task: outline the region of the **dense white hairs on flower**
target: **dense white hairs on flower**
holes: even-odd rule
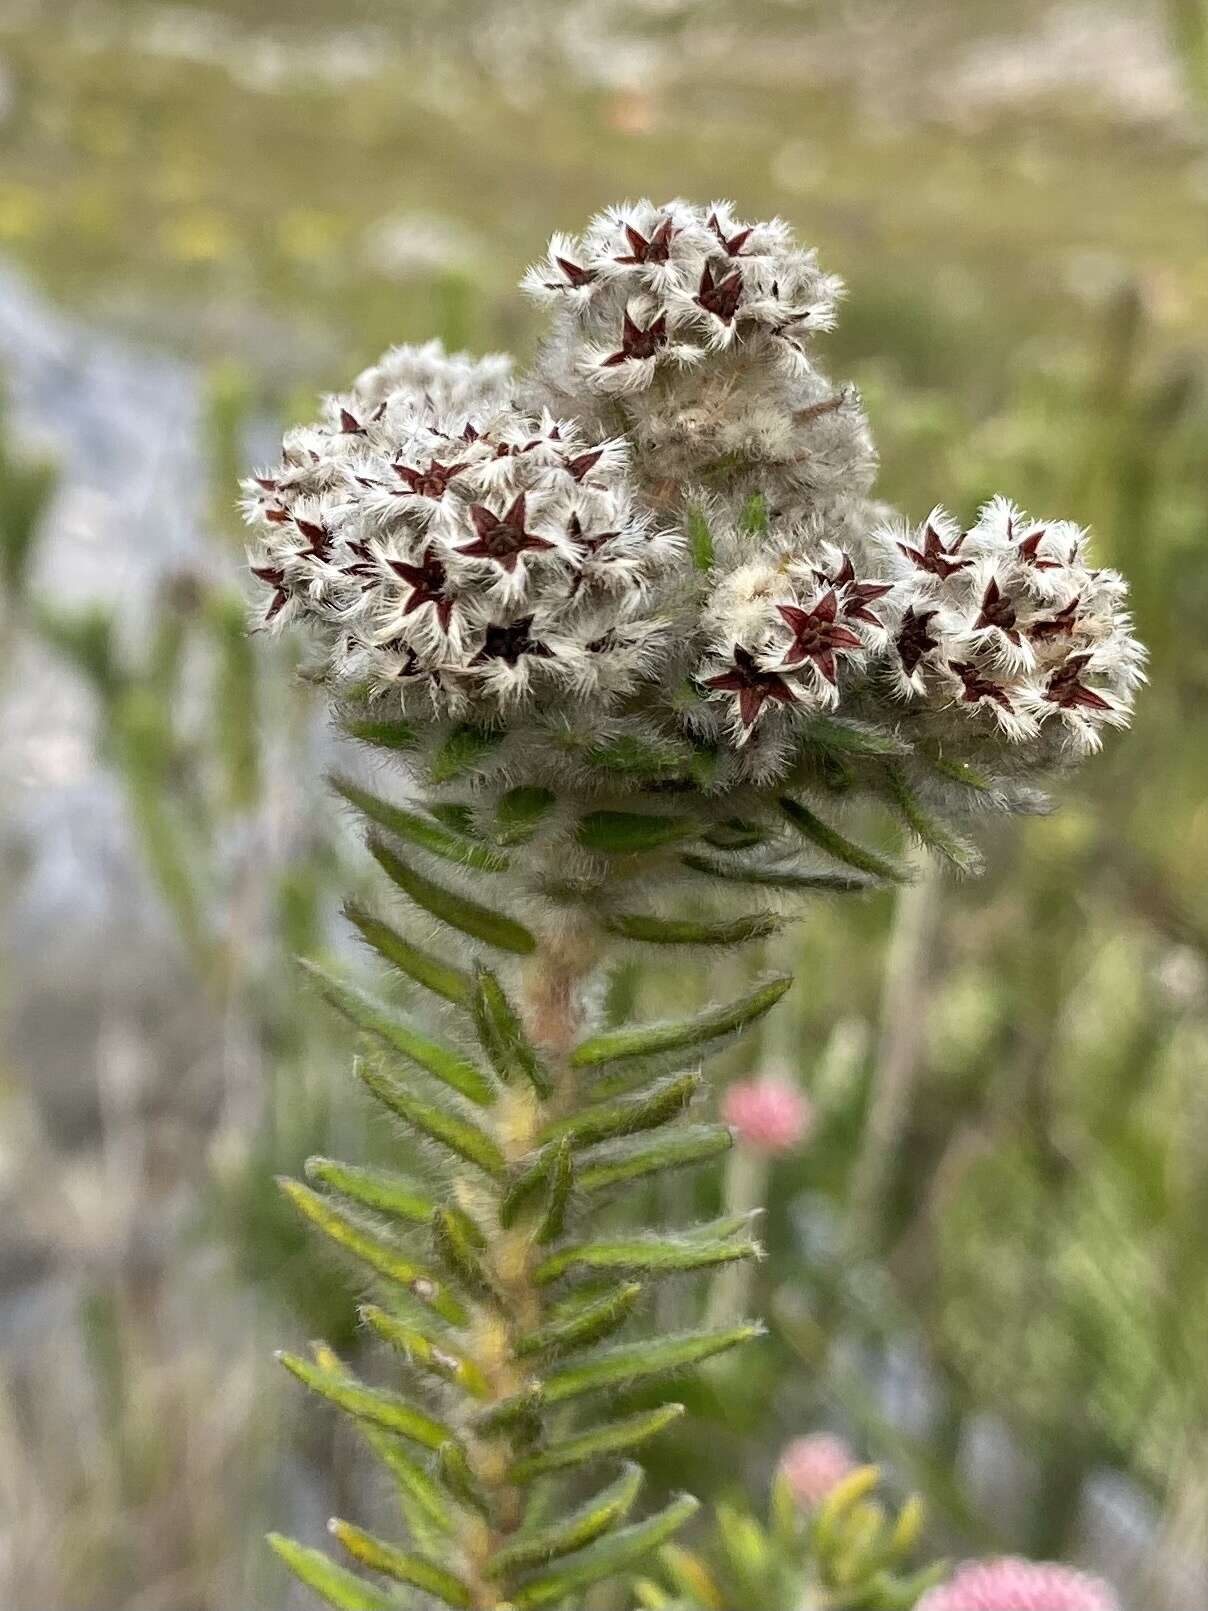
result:
[[[745,222],[729,205],[639,202],[607,209],[578,236],[558,234],[523,283],[550,311],[552,328],[532,374],[513,381],[508,359],[446,355],[438,343],[394,350],[323,406],[320,422],[287,434],[280,464],[247,484],[253,571],[268,593],[261,619],[274,628],[302,621],[318,634],[336,690],[439,739],[452,723],[469,722],[494,734],[499,781],[590,792],[599,782],[574,759],[601,746],[674,746],[694,756],[691,787],[721,810],[735,791],[766,789],[808,770],[817,733],[835,722],[889,734],[902,753],[974,761],[989,777],[1022,780],[1099,745],[1105,728],[1127,725],[1145,654],[1132,635],[1122,578],[1091,563],[1086,532],[1067,521],[1034,521],[1003,497],[987,502],[969,530],[938,507],[916,528],[869,499],[875,455],[856,393],[829,381],[812,358],[811,337],[832,324],[840,288],[780,220]],[[638,775],[607,777],[612,793],[647,786]]]

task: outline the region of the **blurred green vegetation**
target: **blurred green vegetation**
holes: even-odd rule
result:
[[[137,642],[127,642],[104,598],[76,613],[40,595],[30,560],[53,474],[5,440],[0,469],[4,633],[48,644],[95,695],[99,763],[120,780],[151,890],[171,912],[198,1001],[255,1045],[256,1094],[198,1145],[181,1248],[213,1244],[281,1326],[353,1348],[348,1279],[309,1249],[269,1183],[311,1151],[388,1155],[347,1095],[347,1043],[302,990],[289,957],[335,944],[334,899],[363,873],[321,791],[315,705],[291,646],[271,651],[243,634],[232,482],[258,441],[387,343],[441,334],[451,345],[528,347],[535,329],[513,283],[548,234],[624,193],[735,194],[744,212],[783,211],[851,286],[829,361],[863,387],[883,454],[882,495],[917,518],[941,500],[966,517],[994,490],[1093,526],[1099,557],[1127,573],[1153,665],[1134,729],[1060,790],[1056,816],[990,827],[986,878],[850,907],[826,903],[777,955],[798,972],[788,1023],[718,1076],[743,1073],[752,1054],[791,1069],[812,1092],[820,1125],[806,1151],[775,1166],[756,1301],[773,1335],[740,1369],[714,1368],[686,1391],[695,1414],[656,1453],[654,1480],[748,1506],[787,1437],[821,1423],[845,1429],[897,1487],[927,1496],[935,1550],[1075,1554],[1090,1547],[1086,1495],[1106,1472],[1126,1478],[1143,1520],[1141,1547],[1114,1558],[1136,1607],[1182,1611],[1173,1562],[1203,1563],[1208,1507],[1201,1468],[1208,1429],[1208,690],[1208,146],[1201,0],[1137,8],[1187,92],[1178,115],[1132,117],[1088,88],[1002,100],[946,97],[944,72],[1004,29],[998,7],[926,5],[884,23],[884,115],[818,5],[597,6],[627,69],[589,79],[558,60],[542,6],[333,7],[329,1],[220,8],[31,6],[0,22],[7,100],[0,128],[0,248],[82,316],[180,349],[203,369],[213,568],[165,580]],[[178,1479],[149,1455],[137,1314],[103,1281],[82,1302],[85,1353],[115,1450],[144,1452],[109,1497],[118,1509]],[[180,1544],[181,1605],[280,1604],[254,1545],[281,1474],[255,1459],[239,1464],[246,1504],[220,1528]],[[145,1605],[147,1564],[96,1525],[60,1563],[58,1604]],[[616,1008],[654,1014],[723,982],[648,972],[615,981]],[[1007,1502],[974,1456],[988,1424],[1012,1440],[1024,1469]],[[279,1466],[307,1459],[309,1433],[277,1423],[266,1361],[263,1418],[227,1435],[296,1440]],[[284,788],[310,823],[283,855],[230,856],[231,844],[273,845]],[[719,1180],[664,1185],[716,1210]],[[258,903],[252,938],[231,916],[250,886]],[[1053,6],[1019,6],[1014,29],[1041,25]],[[644,70],[623,53],[634,39],[660,46]],[[205,1338],[219,1381],[229,1336]],[[680,1323],[673,1289],[653,1322]]]

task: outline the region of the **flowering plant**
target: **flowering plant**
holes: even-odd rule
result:
[[[841,287],[780,221],[743,223],[726,204],[611,207],[576,238],[558,235],[523,284],[552,314],[533,372],[428,348],[394,350],[285,441],[281,462],[246,485],[265,624],[308,627],[343,730],[395,762],[386,796],[344,777],[337,790],[373,824],[372,855],[414,911],[454,932],[465,954],[450,962],[359,903],[348,916],[383,959],[463,1015],[454,1046],[435,1041],[347,983],[317,972],[322,989],[380,1051],[360,1069],[372,1092],[441,1158],[427,1186],[322,1159],[287,1189],[301,1211],[384,1280],[387,1298],[363,1316],[426,1385],[424,1406],[361,1382],[328,1353],[284,1362],[308,1386],[357,1417],[402,1487],[417,1549],[406,1552],[343,1521],[332,1526],[353,1558],[455,1607],[556,1605],[631,1569],[693,1513],[686,1495],[642,1523],[627,1524],[642,1476],[632,1463],[575,1508],[559,1510],[545,1481],[627,1456],[681,1412],[678,1405],[567,1429],[563,1409],[677,1371],[758,1335],[749,1322],[635,1344],[611,1342],[653,1279],[755,1257],[748,1218],[615,1238],[587,1223],[597,1203],[625,1182],[712,1159],[732,1144],[727,1125],[684,1120],[702,1085],[696,1061],[774,1006],[791,981],[768,979],[740,1000],[673,1023],[607,1027],[595,979],[621,947],[734,946],[770,934],[804,896],[900,883],[908,869],[835,825],[839,812],[879,804],[962,871],[977,853],[949,819],[973,809],[1035,809],[1038,782],[1098,746],[1105,728],[1125,725],[1144,669],[1117,574],[1091,565],[1085,533],[1068,521],[1036,521],[995,497],[967,530],[938,508],[915,530],[871,497],[875,457],[859,397],[817,367],[812,338],[833,323]],[[314,1552],[277,1540],[293,1568],[336,1606],[394,1605],[393,1598]],[[410,1224],[427,1240],[421,1255],[396,1235]]]

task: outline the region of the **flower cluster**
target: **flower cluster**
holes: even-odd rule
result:
[[[918,1611],[1118,1611],[1118,1600],[1107,1583],[1061,1565],[1029,1562],[1018,1558],[1004,1558],[962,1565],[947,1582],[931,1590],[919,1604]]]
[[[734,1082],[727,1088],[722,1103],[722,1117],[735,1133],[737,1141],[752,1151],[771,1157],[792,1151],[806,1140],[814,1124],[813,1108],[807,1097],[789,1081],[771,1076]]]

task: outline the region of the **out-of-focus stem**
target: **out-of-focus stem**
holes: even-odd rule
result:
[[[739,1142],[731,1152],[726,1167],[723,1186],[723,1213],[729,1216],[761,1210],[767,1201],[771,1164],[767,1156]],[[745,1316],[749,1302],[754,1270],[753,1261],[743,1260],[721,1268],[713,1279],[706,1308],[706,1324],[711,1327],[728,1327]]]

